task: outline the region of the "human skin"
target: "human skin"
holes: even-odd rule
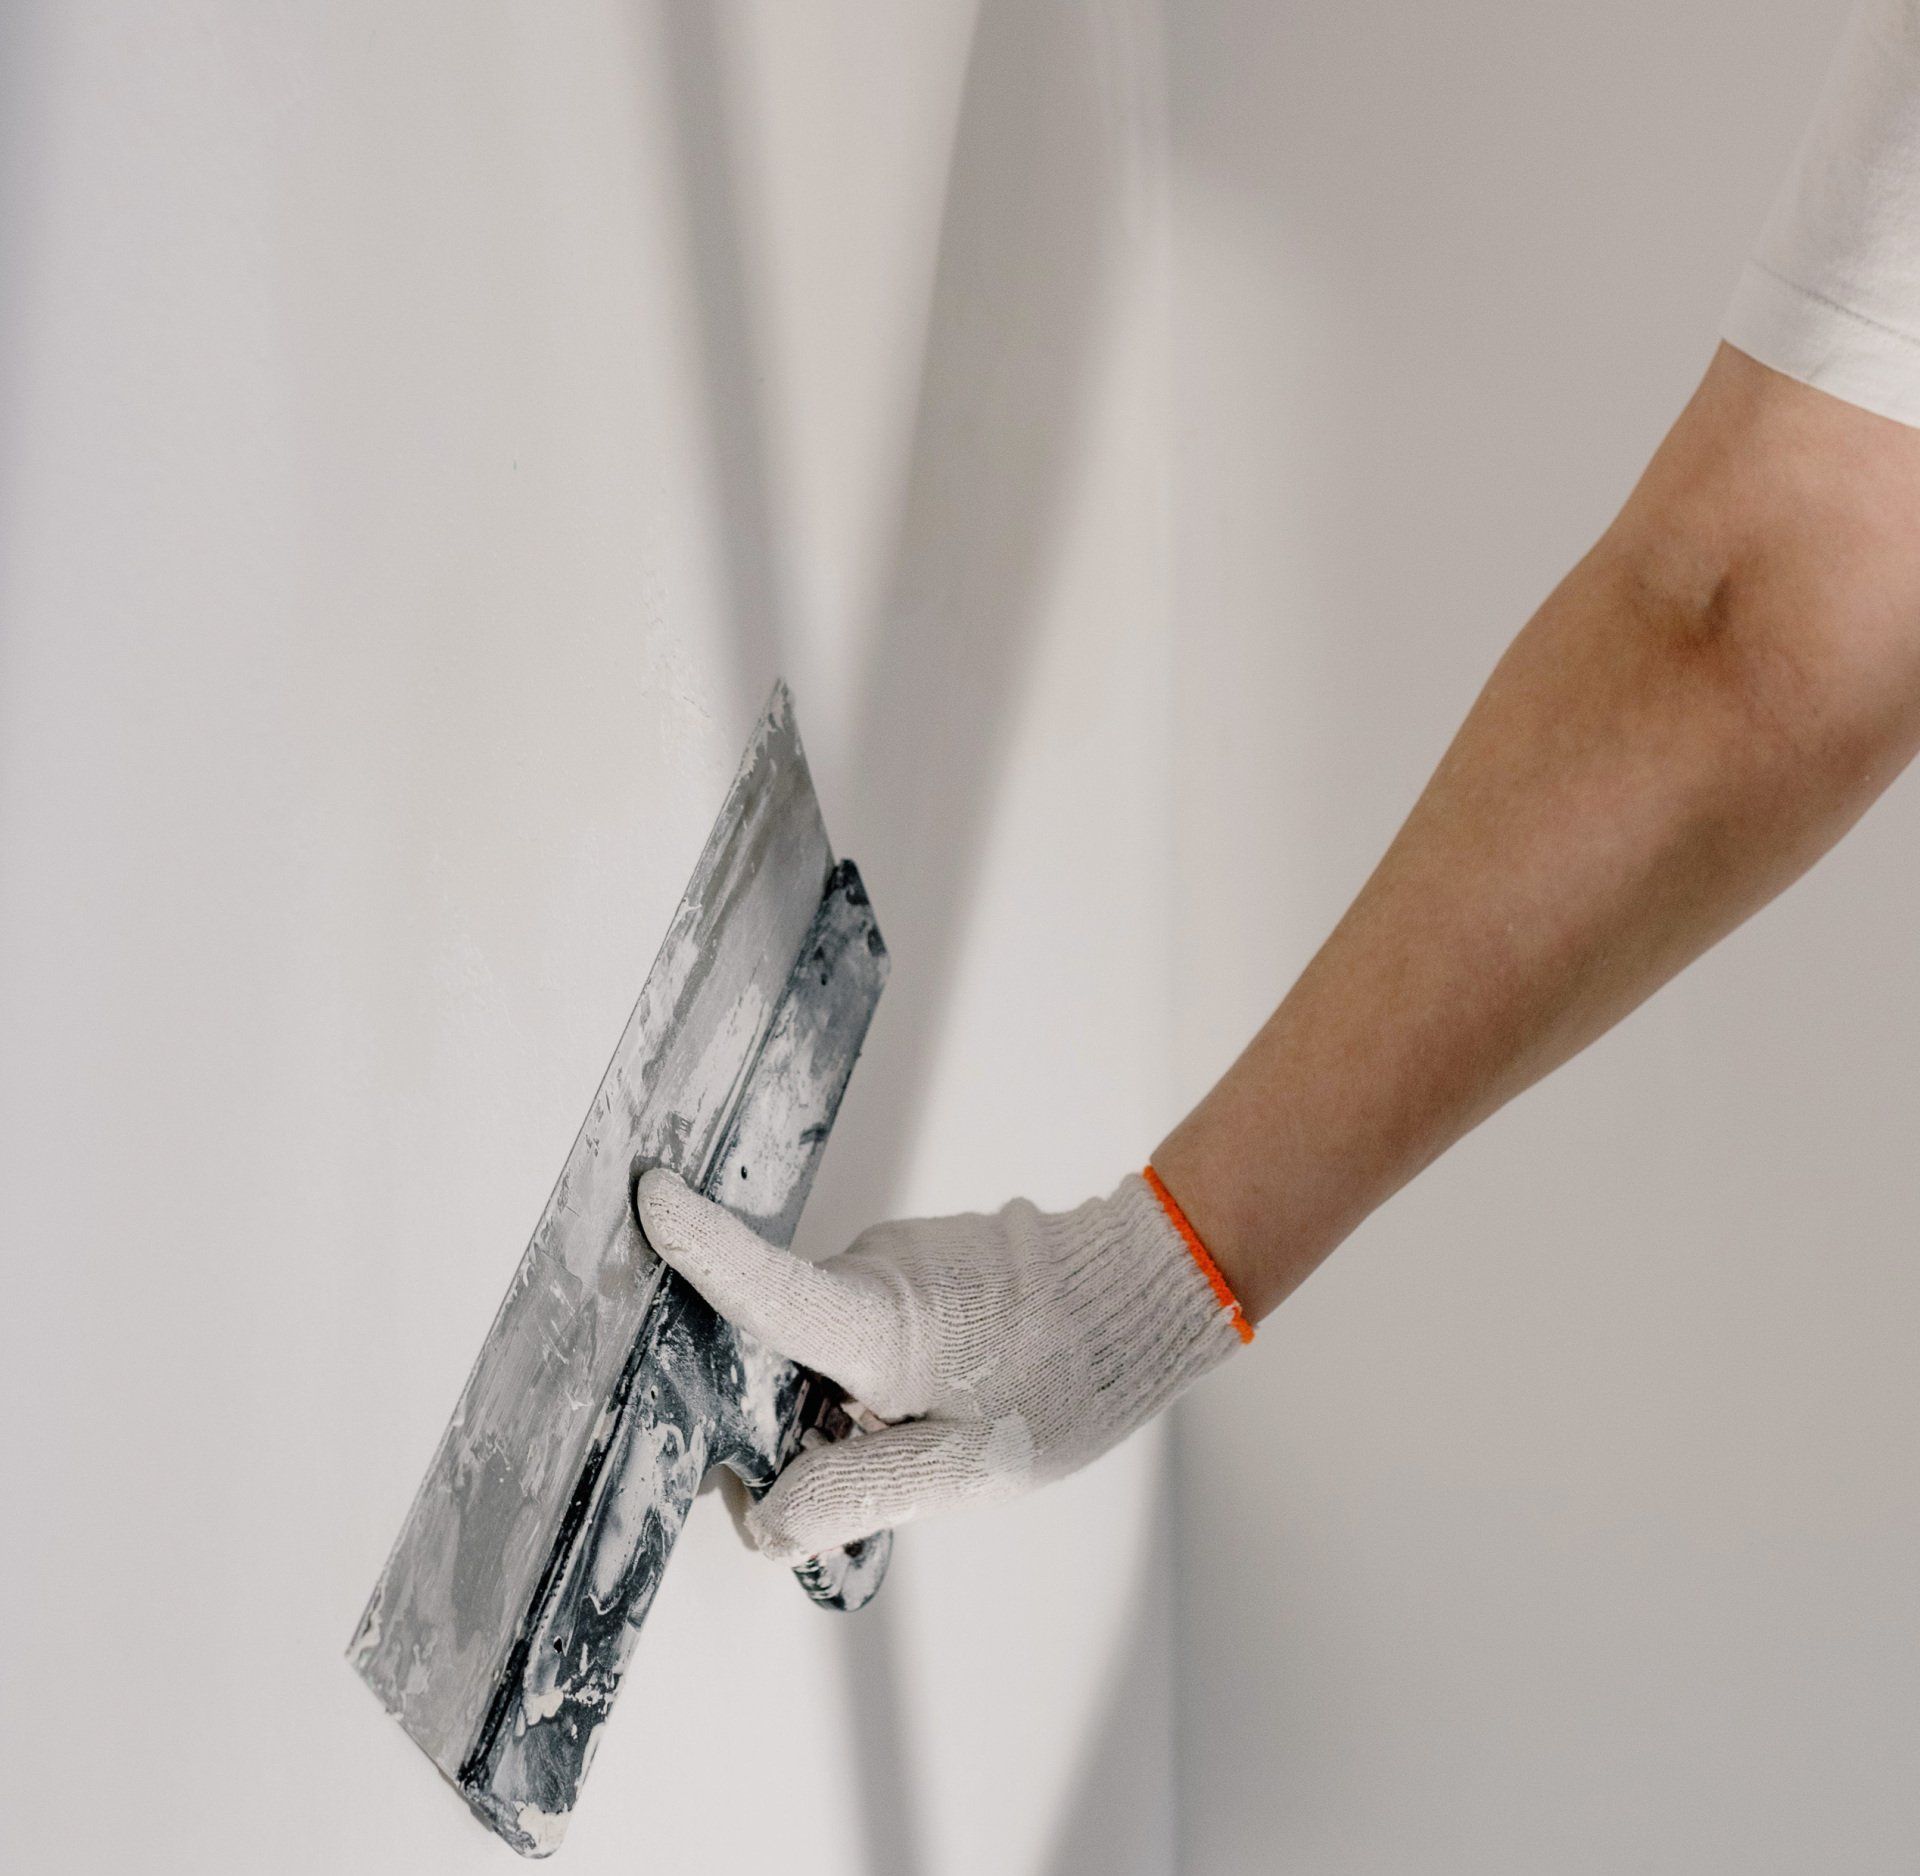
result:
[[[1368,883],[1269,1020],[1210,1092],[1157,1149],[1152,1161],[1252,1317],[1269,1314],[1377,1207],[1479,1122],[1583,1048],[1798,877],[1852,825],[1920,747],[1920,432],[1803,385],[1723,344],[1615,521],[1514,639]]]

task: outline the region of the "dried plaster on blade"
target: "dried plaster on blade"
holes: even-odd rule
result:
[[[539,1855],[557,1845],[665,1558],[709,1459],[722,1458],[762,1490],[803,1440],[845,1432],[837,1391],[736,1334],[654,1259],[631,1219],[627,1193],[636,1164],[664,1163],[703,1183],[773,1241],[787,1243],[885,975],[885,953],[856,873],[833,864],[784,691],[776,690],[528,1251],[517,1272],[350,1652],[364,1676],[480,1815],[518,1848]],[[876,1587],[888,1553],[882,1538],[797,1572],[815,1599],[855,1607]]]

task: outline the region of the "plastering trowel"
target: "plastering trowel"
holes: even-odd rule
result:
[[[887,973],[887,955],[855,867],[833,859],[785,687],[776,686],[579,1135],[504,1299],[348,1652],[351,1663],[482,1820],[523,1854],[557,1849],[635,1639],[697,1488],[711,1467],[727,1466],[759,1495],[803,1445],[853,1434],[857,1407],[822,1377],[775,1357],[717,1315],[649,1249],[632,1214],[632,1190],[641,1171],[664,1164],[777,1243],[788,1244]],[[795,1573],[814,1600],[841,1610],[861,1606],[877,1589],[891,1545],[885,1534],[813,1561]]]

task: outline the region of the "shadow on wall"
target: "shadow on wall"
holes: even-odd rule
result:
[[[39,9],[19,4],[0,9],[0,281],[15,285],[29,279],[27,247],[34,234],[32,188],[37,173],[31,157],[47,143],[47,132],[41,123],[44,101],[36,76],[46,65],[42,41],[51,35]],[[11,297],[0,293],[0,409],[22,410],[23,345],[16,304]],[[0,452],[0,517],[8,517],[13,492],[5,480],[6,472],[17,467],[14,451]]]
[[[957,125],[897,537],[873,590],[881,595],[862,678],[835,816],[870,877],[897,960],[885,1023],[862,1063],[873,1127],[838,1149],[841,1198],[859,1218],[888,1216],[925,1107],[934,1042],[948,1001],[1011,717],[1031,660],[1071,470],[1081,445],[1133,155],[1125,143],[1136,114],[1114,107],[1115,36],[1131,26],[1120,10],[989,0],[977,18]],[[728,545],[737,717],[757,709],[787,650],[788,550],[771,471],[741,207],[739,149],[752,127],[729,113],[727,15],[713,8],[670,5],[659,10],[660,53],[668,68],[717,473],[717,524]],[[925,1867],[923,1826],[906,1761],[895,1626],[885,1597],[842,1625],[869,1869],[905,1876]],[[1127,1778],[1127,1714],[1140,1696],[1123,1674],[1114,1722],[1099,1731]],[[1090,1762],[1077,1810],[1098,1810],[1100,1792],[1118,1789]]]
[[[1110,1667],[1100,1713],[1060,1809],[1041,1870],[1042,1876],[1120,1876],[1150,1871],[1166,1876],[1179,1867],[1178,1844],[1156,1833],[1143,1834],[1137,1793],[1163,1781],[1173,1756],[1172,1662],[1172,1495],[1168,1448],[1162,1447],[1160,1488],[1154,1493],[1152,1521],[1140,1547],[1123,1646]],[[1177,1811],[1157,1821],[1165,1831],[1177,1828]]]

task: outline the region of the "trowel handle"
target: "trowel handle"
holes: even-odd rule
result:
[[[884,1530],[797,1565],[793,1573],[811,1598],[825,1607],[846,1611],[860,1609],[879,1589],[891,1556],[892,1532]],[[800,1388],[797,1405],[800,1430],[797,1446],[800,1451],[848,1438],[860,1438],[886,1424],[824,1376],[796,1365]]]
[[[648,1380],[633,1408],[655,1428],[672,1418],[681,1452],[699,1451],[693,1484],[712,1466],[726,1466],[756,1499],[764,1497],[788,1464],[824,1441],[864,1437],[874,1418],[829,1378],[775,1354],[715,1310],[684,1277],[670,1268],[662,1271],[634,1370]],[[863,1605],[879,1589],[891,1553],[891,1533],[882,1532],[807,1561],[794,1571],[811,1598],[827,1607],[851,1611]],[[659,1386],[663,1376],[676,1383],[670,1393]]]

